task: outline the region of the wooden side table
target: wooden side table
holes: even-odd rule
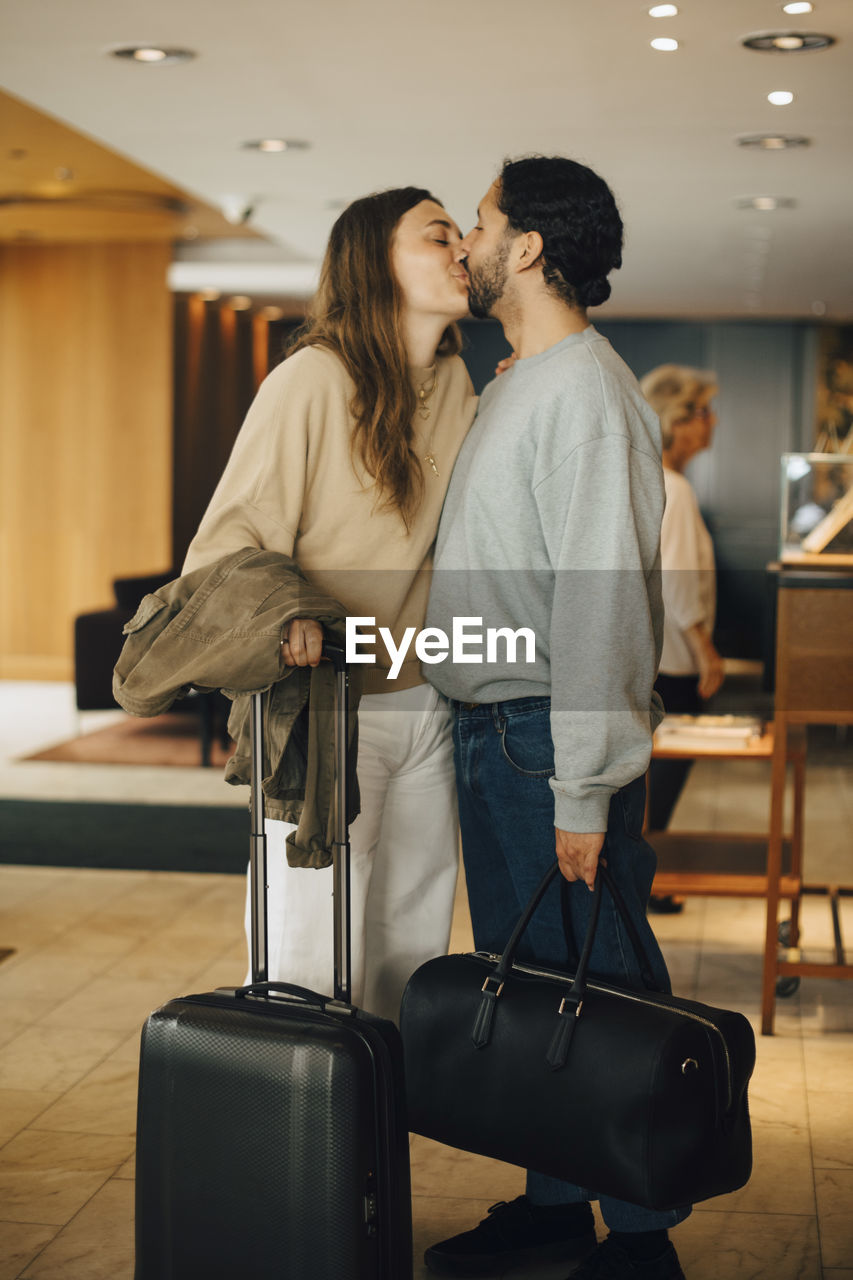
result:
[[[776,686],[770,827],[767,864],[767,908],[762,995],[762,1034],[773,1034],[776,982],[780,975],[853,979],[853,964],[846,962],[839,913],[839,897],[853,895],[853,886],[802,883],[793,899],[789,958],[780,961],[777,951],[779,898],[788,896],[784,865],[783,810],[789,742],[809,724],[853,724],[853,563],[828,570],[820,568],[789,568],[783,565],[779,570],[776,640]],[[799,901],[802,893],[822,893],[829,899],[834,935],[834,959],[827,963],[805,963],[796,950],[799,939]]]
[[[742,897],[767,897],[769,892],[769,855],[770,833],[697,832],[668,830],[653,833],[651,837],[658,859],[659,869],[655,877],[653,892],[662,896],[669,895]],[[803,805],[805,770],[805,733],[801,730],[790,735],[785,747],[783,774],[788,763],[792,764],[794,801],[791,832],[781,837],[778,897],[792,899],[792,919],[799,894],[802,861]],[[763,734],[742,745],[733,745],[711,740],[705,745],[698,742],[683,746],[655,742],[653,750],[654,759],[770,760],[774,758],[775,739],[772,727],[768,727]]]

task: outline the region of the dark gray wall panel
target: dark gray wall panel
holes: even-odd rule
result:
[[[593,319],[638,378],[658,364],[674,362],[716,370],[719,380],[718,421],[713,448],[693,462],[688,472],[715,543],[719,575],[717,641],[726,657],[763,657],[767,645],[768,613],[765,566],[778,552],[780,456],[787,451],[812,447],[818,326],[799,322],[749,322],[611,321]],[[463,327],[469,345],[464,355],[478,391],[491,379],[496,362],[509,350],[496,322],[467,322]]]
[[[703,368],[707,367],[708,326],[702,323],[671,321],[600,321],[593,318],[595,326],[609,341],[639,379],[659,364],[674,363]]]

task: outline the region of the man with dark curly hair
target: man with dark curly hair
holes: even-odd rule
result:
[[[659,543],[664,498],[659,424],[631,372],[587,319],[587,310],[610,295],[609,272],[621,265],[622,221],[607,183],[587,167],[564,158],[533,157],[507,162],[479,206],[477,226],[460,243],[470,277],[469,303],[474,316],[498,318],[517,358],[511,368],[488,386],[455,466],[439,529],[428,623],[449,632],[461,615],[480,615],[486,624],[535,631],[537,660],[528,666],[492,655],[428,667],[428,678],[451,700],[464,860],[477,949],[500,953],[531,894],[556,854],[565,882],[565,917],[556,890],[547,894],[519,948],[518,957],[560,970],[586,930],[599,857],[605,858],[644,943],[661,990],[670,991],[666,967],[645,915],[656,861],[642,834],[645,772],[662,707],[652,688],[660,654],[662,625]],[[429,1248],[424,1258],[433,1273],[476,1276],[545,1260],[581,1261],[575,1280],[684,1280],[667,1231],[688,1215],[690,1207],[656,1212],[530,1170],[524,1197],[494,1206],[479,1226]],[[621,985],[642,986],[638,962],[610,895],[605,892],[591,960],[591,969]],[[609,1236],[597,1245],[591,1199],[598,1198]]]

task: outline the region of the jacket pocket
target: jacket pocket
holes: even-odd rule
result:
[[[123,627],[123,635],[130,635],[142,629],[158,614],[167,606],[167,602],[154,594],[149,594],[142,599],[135,614]]]

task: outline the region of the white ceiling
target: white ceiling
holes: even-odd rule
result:
[[[254,207],[252,225],[276,242],[260,254],[271,266],[251,265],[256,291],[286,292],[308,287],[339,203],[378,188],[412,183],[433,188],[465,231],[504,155],[563,153],[591,165],[607,179],[619,199],[627,230],[624,268],[615,275],[607,316],[853,317],[853,3],[849,0],[815,0],[815,11],[801,19],[786,16],[778,0],[680,0],[677,18],[653,20],[639,0],[300,0],[4,0],[0,86],[214,204],[235,195]],[[826,52],[752,53],[739,45],[743,35],[772,29],[829,32],[838,42]],[[190,47],[199,57],[185,64],[147,66],[105,56],[110,47],[142,43]],[[779,131],[809,136],[810,148],[767,152],[735,146],[737,135]],[[241,150],[242,141],[271,136],[307,139],[311,149],[265,155]],[[797,207],[762,213],[736,209],[736,198],[753,195],[790,196]],[[655,53],[648,42],[658,35],[674,35],[682,45],[676,53]],[[793,105],[773,108],[765,97],[773,89],[794,90]],[[185,256],[210,260],[206,246],[197,243]],[[228,257],[240,255],[239,242],[227,246]]]

